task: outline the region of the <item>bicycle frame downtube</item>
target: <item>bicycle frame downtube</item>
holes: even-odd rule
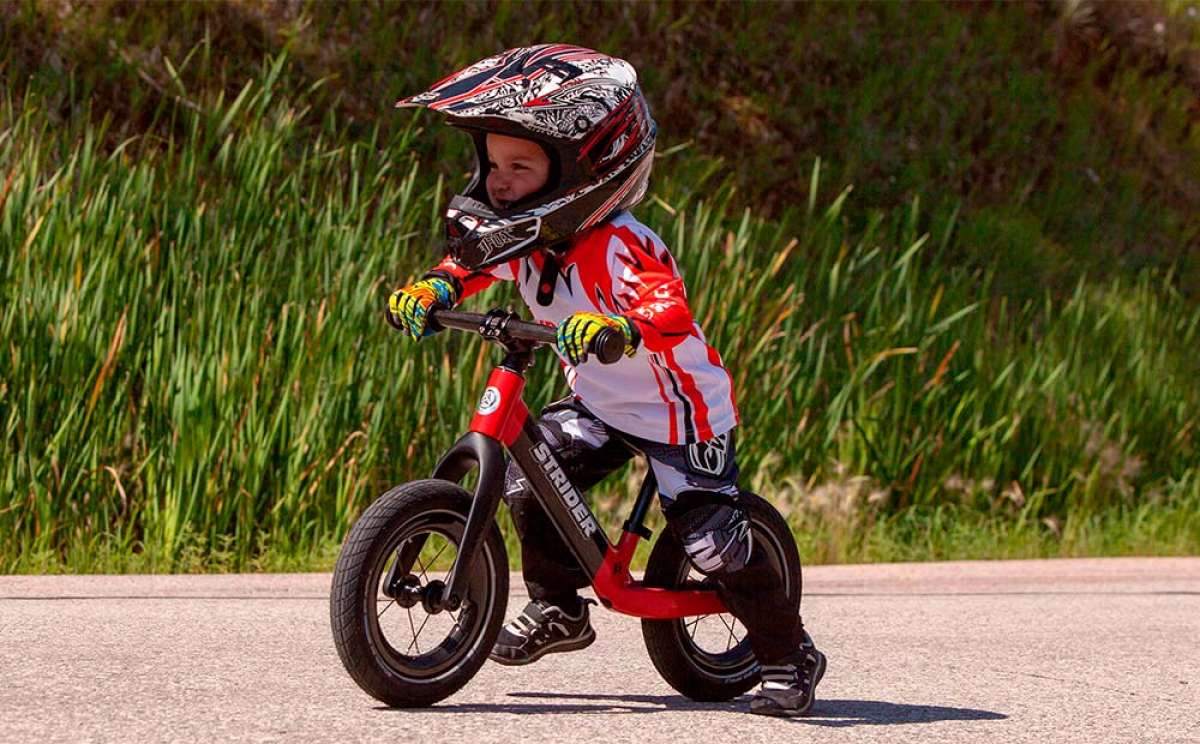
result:
[[[523,473],[531,489],[565,543],[589,576],[594,576],[599,570],[612,547],[584,498],[567,476],[538,427],[531,419],[527,419],[516,439],[509,447],[510,454]]]

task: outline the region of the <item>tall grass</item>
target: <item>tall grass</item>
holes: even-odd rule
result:
[[[389,330],[380,317],[387,292],[431,264],[439,204],[449,185],[420,171],[413,149],[419,118],[393,133],[353,136],[333,113],[318,130],[303,127],[305,95],[280,95],[281,56],[235,95],[219,95],[198,107],[162,106],[168,135],[135,137],[105,150],[105,125],[82,115],[57,126],[35,92],[0,109],[0,411],[6,457],[0,463],[0,569],[8,571],[322,567],[356,515],[388,485],[428,474],[438,455],[463,431],[495,352],[475,339],[451,333],[415,344]],[[824,560],[1067,551],[1194,551],[1200,547],[1197,435],[1200,311],[1176,294],[1164,276],[1146,272],[1135,282],[1081,280],[1071,297],[1009,302],[993,288],[993,272],[960,268],[943,256],[961,245],[954,214],[931,218],[916,201],[895,211],[856,209],[852,190],[823,194],[820,161],[808,173],[810,201],[770,222],[736,210],[720,163],[684,152],[661,156],[652,196],[638,213],[668,241],[682,265],[696,315],[734,374],[744,423],[740,448],[746,480],[788,512],[811,555]],[[530,404],[547,401],[562,388],[556,366],[545,356],[531,375]],[[637,478],[629,471],[594,495],[610,523]],[[516,303],[509,287],[496,287],[474,305]],[[964,548],[961,528],[985,536]]]
[[[1158,3],[1106,3],[1090,0],[1043,3],[805,3],[529,2],[281,3],[262,0],[196,3],[132,3],[116,0],[73,3],[68,14],[59,0],[25,0],[0,15],[0,75],[44,94],[54,116],[79,117],[84,100],[113,115],[110,142],[145,132],[181,134],[160,111],[163,100],[199,106],[214,89],[236,96],[263,54],[287,52],[294,63],[284,75],[284,93],[324,80],[311,97],[316,112],[337,111],[343,131],[366,137],[379,119],[389,128],[388,104],[487,54],[536,41],[565,41],[620,54],[636,66],[666,141],[693,140],[700,151],[726,157],[725,169],[739,186],[735,201],[772,217],[809,198],[806,169],[816,156],[826,156],[824,182],[857,187],[850,219],[865,217],[864,207],[892,210],[920,194],[927,216],[944,220],[956,207],[962,236],[948,256],[995,270],[994,288],[1016,298],[1049,282],[1064,292],[1083,269],[1095,277],[1177,265],[1179,284],[1200,297],[1200,264],[1192,258],[1200,246],[1200,188],[1200,127],[1195,126],[1200,20],[1179,11],[1157,32]],[[467,149],[455,139],[418,138],[428,169],[456,178]]]

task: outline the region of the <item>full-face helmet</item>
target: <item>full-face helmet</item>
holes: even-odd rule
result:
[[[513,49],[479,61],[443,79],[426,92],[399,100],[396,107],[422,107],[443,113],[449,123],[470,133],[476,147],[476,170],[464,192],[452,198],[445,214],[449,252],[460,265],[479,270],[508,261],[543,247],[552,247],[639,202],[645,194],[653,159],[656,127],[637,81],[636,71],[628,62],[585,48],[561,44],[544,44]],[[486,191],[489,162],[486,146],[487,132],[532,140],[541,145],[551,159],[551,177],[546,186],[531,196],[500,210],[491,206]]]

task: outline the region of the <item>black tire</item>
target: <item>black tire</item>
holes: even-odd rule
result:
[[[759,681],[760,667],[746,637],[722,653],[703,648],[695,641],[697,618],[681,618],[669,620],[642,620],[644,642],[654,666],[671,687],[692,700],[710,702],[727,701],[749,690]],[[785,585],[791,607],[798,615],[802,589],[800,560],[793,536],[785,520],[771,504],[755,494],[743,492],[738,501],[750,516],[754,550],[768,550],[768,558],[775,567],[784,569]],[[650,554],[644,578],[645,586],[671,588],[696,585],[712,586],[711,581],[689,579],[689,574],[697,574],[679,542],[669,529],[662,532]],[[733,638],[735,625],[731,622],[727,625]],[[733,621],[732,615],[718,616]]]
[[[414,574],[421,552],[430,540],[442,540],[457,551],[473,497],[455,483],[432,479],[411,482],[389,490],[369,507],[352,528],[343,545],[333,574],[330,615],[335,646],[348,673],[365,692],[392,707],[425,707],[447,698],[468,682],[486,660],[499,633],[508,598],[508,568],[505,548],[497,525],[490,526],[467,588],[464,606],[440,622],[454,622],[444,641],[428,652],[422,652],[416,622],[412,611],[425,612],[421,603],[409,608],[381,595],[380,584],[393,560],[406,562],[405,574],[419,584],[422,575],[427,583],[426,565],[420,564],[420,577]],[[395,626],[397,615],[381,620],[392,604],[404,612],[413,631],[413,641],[402,652],[384,632],[384,625]],[[377,611],[381,600],[391,602]],[[426,616],[425,623],[436,616],[440,613]]]

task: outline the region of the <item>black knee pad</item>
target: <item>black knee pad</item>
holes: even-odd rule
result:
[[[708,492],[687,491],[679,494],[675,502],[665,511],[672,528],[694,567],[706,576],[723,577],[740,571],[748,564],[753,546],[748,515],[727,496]]]
[[[506,470],[503,499],[511,509],[521,509],[534,502],[534,495],[519,467],[514,463],[510,461]]]

